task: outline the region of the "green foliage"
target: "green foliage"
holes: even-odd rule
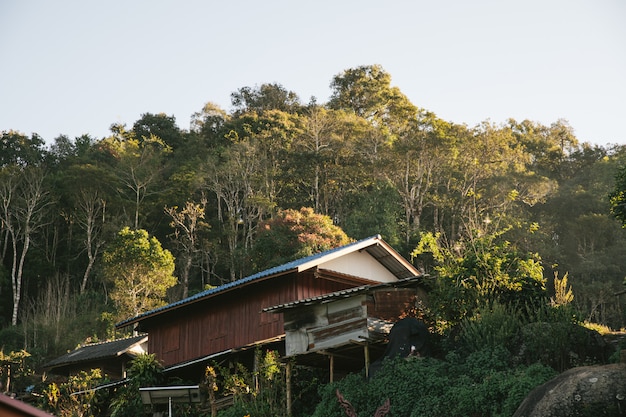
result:
[[[166,290],[176,284],[176,278],[172,275],[175,268],[173,256],[169,251],[162,248],[160,242],[154,237],[149,237],[148,232],[144,230],[132,230],[127,227],[119,232],[116,238],[109,246],[103,256],[103,272],[108,281],[113,283],[113,288],[110,295],[116,306],[118,317],[123,318],[135,316],[165,304]]]
[[[416,257],[428,253],[434,261],[434,269],[437,273],[437,281],[433,297],[435,304],[433,309],[438,310],[442,319],[455,323],[468,316],[482,303],[500,303],[506,306],[515,306],[529,303],[534,304],[545,296],[545,281],[539,255],[532,253],[523,252],[504,237],[511,227],[488,234],[480,233],[469,235],[467,239],[455,242],[452,247],[444,242],[440,234],[423,233],[419,242],[412,255]]]
[[[576,366],[607,363],[609,353],[605,343],[597,332],[586,328],[580,324],[563,321],[554,321],[550,322],[540,321],[528,323],[521,327],[516,344],[519,348],[519,352],[515,352],[519,361],[528,364],[539,362],[561,372]]]
[[[381,235],[383,239],[396,249],[400,250],[403,243],[398,226],[400,217],[400,199],[396,192],[388,183],[382,182],[378,182],[357,193],[346,199],[350,205],[350,209],[345,219],[343,228],[346,232],[346,234],[357,239],[363,239],[377,233]]]
[[[429,358],[407,360],[401,359],[386,362],[383,370],[367,383],[361,375],[352,374],[341,381],[321,388],[322,400],[315,411],[313,417],[342,417],[343,413],[338,404],[335,392],[338,388],[346,399],[351,402],[359,415],[373,415],[375,410],[389,397],[391,405],[389,416],[432,417],[477,416],[511,416],[524,398],[533,388],[545,382],[555,375],[554,369],[537,364],[526,366],[512,366],[509,352],[502,348],[480,350],[464,358],[456,354],[449,354],[445,361]]]
[[[28,383],[30,383],[30,377],[34,374],[31,354],[24,350],[10,351],[7,355],[0,348],[0,384],[3,388],[4,392],[16,392],[23,391]]]
[[[620,168],[615,177],[615,185],[613,191],[609,195],[610,200],[611,212],[622,224],[622,226],[626,228],[626,166]]]
[[[94,390],[94,388],[107,382],[106,378],[103,378],[99,369],[93,369],[89,371],[81,371],[76,375],[70,376],[66,382],[58,384],[56,382],[50,383],[43,393],[45,401],[44,408],[59,417],[84,417],[97,416],[106,411],[108,399],[108,393],[105,391]]]
[[[288,210],[280,211],[277,216],[261,225],[253,250],[254,265],[258,271],[327,250],[349,243],[349,239],[342,229],[334,225],[330,217],[314,213],[313,208],[303,208],[299,210]]]
[[[483,305],[479,307],[474,316],[463,319],[460,324],[461,336],[461,340],[464,346],[471,352],[475,352],[484,349],[495,349],[499,347],[503,347],[510,348],[515,337],[518,333],[522,324],[522,319],[519,311],[511,306],[502,305],[496,302],[491,305]]]
[[[558,344],[588,342],[576,323],[585,320],[615,328],[625,327],[625,298],[613,296],[623,289],[626,267],[623,205],[626,176],[626,145],[601,147],[578,143],[566,121],[545,125],[533,122],[510,120],[500,126],[487,121],[473,128],[440,119],[430,112],[415,107],[398,88],[391,85],[391,75],[376,64],[343,71],[332,80],[330,102],[301,106],[296,95],[277,84],[241,88],[233,96],[234,110],[229,113],[210,103],[194,116],[191,132],[179,129],[173,116],[146,113],[128,130],[121,124],[111,126],[111,136],[103,139],[57,137],[48,152],[41,137],[4,130],[0,135],[0,165],[4,189],[0,204],[23,210],[26,194],[11,202],[11,183],[29,168],[42,167],[48,173],[41,189],[49,197],[40,233],[31,233],[29,254],[23,265],[24,286],[19,292],[11,289],[12,251],[10,224],[0,221],[0,328],[0,345],[6,351],[28,350],[33,362],[49,359],[88,338],[104,339],[114,335],[113,322],[163,303],[163,296],[140,296],[128,307],[119,305],[135,296],[120,280],[116,310],[106,295],[115,293],[115,279],[134,268],[121,267],[112,274],[101,250],[125,224],[139,225],[164,244],[170,232],[162,210],[206,198],[205,227],[191,262],[179,262],[177,275],[194,283],[194,290],[244,277],[254,268],[262,268],[332,247],[316,233],[274,225],[268,239],[263,222],[282,209],[315,208],[312,229],[331,223],[357,239],[379,233],[404,255],[422,238],[417,263],[431,273],[430,309],[443,346],[462,344],[464,353],[508,341],[517,319],[521,320],[520,338],[525,337],[523,361],[551,360],[552,366],[561,367],[590,362],[582,351],[577,359],[558,349]],[[569,272],[556,284],[552,307],[544,294],[542,267],[548,280],[556,269]],[[12,326],[12,293],[22,294],[18,312],[22,322]],[[129,245],[128,256],[120,265],[130,265],[136,254]],[[26,248],[26,239],[17,237],[15,249]],[[138,300],[151,300],[138,308]],[[24,213],[10,212],[21,220]],[[512,316],[502,317],[501,307]]]
[[[165,379],[162,372],[162,366],[153,354],[144,354],[136,357],[132,362],[127,374],[128,382],[124,385],[117,389],[111,403],[111,417],[131,417],[143,415],[145,407],[142,403],[139,391],[139,387],[161,386]]]
[[[213,388],[221,395],[234,395],[234,406],[219,412],[219,417],[239,417],[245,415],[250,415],[262,417],[274,417],[286,415],[285,376],[278,352],[269,350],[264,353],[257,349],[255,354],[258,367],[257,371],[250,371],[242,363],[235,363],[232,368],[216,366],[211,368],[217,370],[214,381],[219,381]]]

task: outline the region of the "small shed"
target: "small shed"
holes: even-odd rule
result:
[[[381,356],[385,348],[385,341],[394,323],[403,318],[413,314],[426,304],[426,293],[423,287],[423,276],[415,276],[396,281],[372,285],[365,285],[310,298],[270,307],[262,311],[283,314],[285,337],[285,356],[294,358],[297,363],[318,366],[330,364],[331,375],[335,370],[349,372],[369,367],[370,362]]]
[[[81,346],[76,349],[45,364],[43,368],[50,372],[60,375],[74,375],[81,371],[100,368],[104,374],[113,379],[125,378],[126,369],[129,362],[137,356],[141,354],[147,353],[148,335],[141,335],[107,342],[94,343]]]

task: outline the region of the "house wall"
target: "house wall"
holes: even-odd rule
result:
[[[366,252],[362,251],[348,254],[341,257],[330,260],[319,265],[319,269],[327,269],[354,276],[356,276],[374,281],[383,282],[393,282],[397,281],[397,277]]]
[[[164,313],[142,323],[142,328],[149,333],[149,352],[154,354],[166,366],[172,365],[279,336],[284,334],[282,314],[262,313],[263,308],[337,291],[350,287],[346,284],[315,278],[312,272],[308,271],[299,275],[295,273],[249,284],[232,291]]]
[[[406,288],[390,288],[378,290],[373,292],[371,297],[368,302],[368,314],[372,317],[394,322],[398,320],[401,316],[409,313],[417,307],[419,301],[424,302],[426,295],[424,289]]]

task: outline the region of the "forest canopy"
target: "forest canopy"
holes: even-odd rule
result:
[[[382,67],[374,65],[349,69],[334,76],[329,103],[305,102],[277,82],[243,87],[232,93],[233,110],[229,112],[210,102],[193,114],[190,129],[180,129],[173,115],[145,113],[133,125],[111,124],[110,135],[99,139],[92,136],[44,138],[10,130],[0,132],[0,324],[0,344],[11,350],[39,350],[44,357],[62,352],[88,337],[103,339],[110,337],[123,300],[115,299],[115,283],[106,254],[113,254],[121,234],[141,233],[156,249],[161,247],[166,290],[176,277],[179,284],[161,293],[159,302],[174,301],[207,288],[240,279],[260,268],[336,244],[379,234],[397,250],[434,278],[440,274],[453,282],[459,271],[473,271],[477,283],[496,270],[499,281],[515,277],[509,285],[524,286],[528,294],[543,286],[552,293],[554,277],[567,275],[581,318],[617,328],[625,327],[624,299],[613,295],[622,290],[626,269],[626,230],[622,228],[623,185],[626,145],[604,147],[579,142],[565,119],[545,125],[529,120],[464,125],[445,120],[411,102]],[[273,260],[272,241],[290,242],[294,238],[304,246],[281,252]],[[434,256],[435,248],[453,257],[475,253],[475,259],[443,263]],[[430,236],[430,251],[425,250],[424,236]],[[505,263],[491,264],[495,253]],[[304,232],[299,222],[308,222]]]

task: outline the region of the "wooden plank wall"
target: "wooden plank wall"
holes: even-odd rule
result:
[[[349,285],[316,278],[311,271],[300,275],[292,274],[254,283],[205,300],[158,315],[142,324],[149,334],[149,352],[154,353],[164,366],[168,366],[216,353],[232,348],[240,347],[279,336],[284,333],[282,314],[262,313],[263,308],[329,293],[350,287]]]

